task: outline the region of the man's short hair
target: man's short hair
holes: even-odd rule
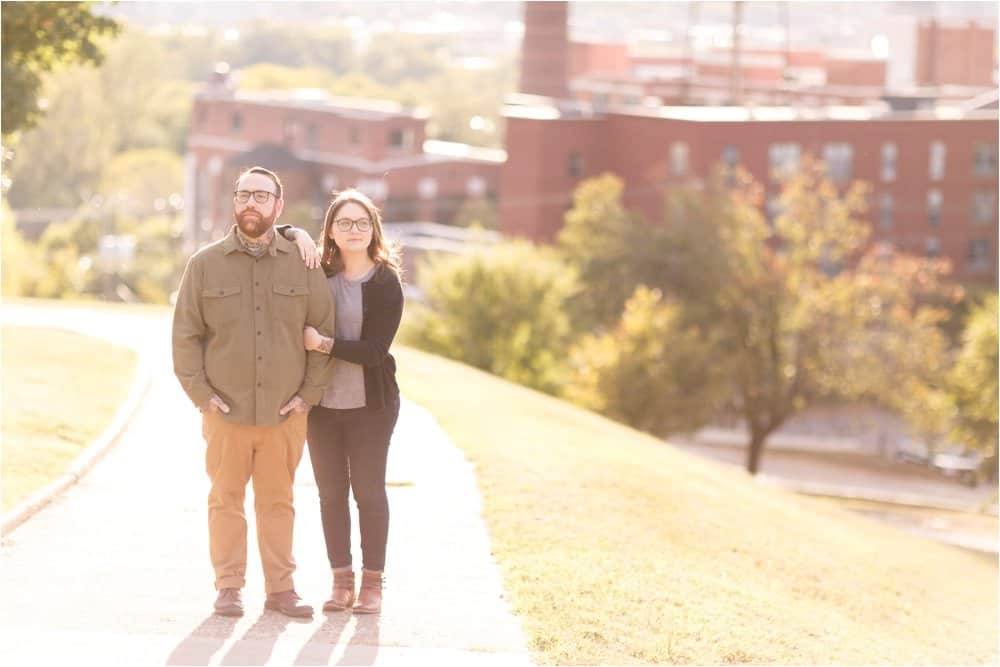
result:
[[[242,171],[237,178],[234,185],[234,189],[238,188],[239,181],[247,174],[255,173],[264,175],[270,178],[275,184],[277,188],[277,192],[275,194],[277,199],[281,199],[282,197],[283,186],[278,176],[272,171],[260,166],[253,166]]]

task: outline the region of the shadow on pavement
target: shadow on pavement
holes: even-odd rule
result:
[[[293,619],[276,612],[264,611],[254,624],[244,634],[241,638],[232,645],[219,665],[265,665],[268,661],[279,637],[292,622],[310,623],[312,619]]]
[[[293,663],[295,665],[327,665],[334,648],[338,645],[341,636],[351,616],[348,612],[324,612],[326,618],[322,626],[313,634],[302,648]]]
[[[374,665],[379,649],[380,614],[372,615],[355,615],[356,622],[353,634],[341,658],[337,665]]]
[[[172,652],[167,660],[166,665],[207,665],[212,657],[232,634],[239,619],[232,617],[223,617],[212,614],[199,624]]]

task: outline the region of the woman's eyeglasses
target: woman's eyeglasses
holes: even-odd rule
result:
[[[352,226],[357,228],[358,232],[368,232],[372,227],[372,220],[365,218],[354,220],[347,218],[335,219],[334,223],[339,231],[346,232],[351,230]]]

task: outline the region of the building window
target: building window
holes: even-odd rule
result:
[[[332,193],[336,189],[338,181],[336,174],[332,173],[328,173],[323,176],[322,185],[323,183],[323,188],[326,193]]]
[[[670,149],[670,172],[673,177],[681,177],[687,174],[688,168],[689,147],[687,143],[683,142],[672,142]]]
[[[941,220],[941,213],[943,198],[940,190],[932,189],[927,192],[927,206],[928,224],[933,227],[939,227]]]
[[[431,177],[425,177],[420,180],[417,187],[420,198],[425,199],[430,199],[436,196],[438,191],[438,185],[437,180]]]
[[[973,239],[968,241],[968,264],[971,271],[981,272],[990,269],[990,243],[989,239]]]
[[[351,126],[349,132],[349,140],[352,145],[358,145],[361,141],[361,135],[360,128],[356,126]]]
[[[930,143],[929,166],[929,178],[933,181],[940,181],[944,176],[945,170],[946,146],[944,142],[940,141],[934,141]]]
[[[795,143],[776,143],[769,146],[769,165],[772,179],[779,181],[784,180],[792,176],[798,171],[801,151],[799,145]]]
[[[233,132],[240,132],[242,125],[242,116],[240,112],[234,112],[232,115],[231,124]]]
[[[890,194],[882,194],[879,201],[880,227],[881,231],[888,231],[892,229],[894,212],[894,197]]]
[[[486,180],[479,176],[472,176],[468,178],[466,185],[466,194],[470,197],[477,198],[485,195],[487,186]]]
[[[997,175],[997,162],[998,158],[997,154],[998,150],[997,144],[989,143],[977,143],[974,149],[974,160],[973,171],[976,176],[993,176]]]
[[[925,240],[925,255],[929,258],[935,258],[939,256],[941,248],[940,245],[940,240],[936,237],[927,237]]]
[[[881,180],[884,182],[892,182],[896,180],[896,169],[898,153],[897,145],[894,143],[883,143],[881,150]]]
[[[301,135],[301,127],[297,121],[286,121],[284,128],[284,136],[286,145],[298,147],[299,139]]]
[[[827,178],[836,183],[846,183],[852,178],[853,164],[853,147],[847,143],[830,143],[824,145],[823,152],[823,158],[826,165]]]
[[[971,201],[971,219],[974,224],[989,224],[993,222],[995,218],[996,208],[996,201],[995,194],[991,191],[977,191],[972,194]]]
[[[380,178],[361,178],[357,184],[357,189],[368,196],[373,199],[380,200],[385,199],[388,193],[388,188],[386,182]]]
[[[405,127],[400,129],[395,129],[390,132],[390,147],[400,149],[412,147],[413,141],[413,130]]]
[[[728,145],[723,148],[722,155],[722,160],[726,167],[731,169],[737,166],[740,161],[740,153],[739,148],[733,145]]]
[[[580,178],[583,174],[583,162],[582,158],[578,152],[574,151],[567,156],[567,175],[573,178]]]

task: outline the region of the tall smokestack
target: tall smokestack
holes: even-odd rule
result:
[[[568,39],[568,3],[563,1],[541,1],[537,2],[524,2],[524,22],[525,28],[522,46],[520,89],[522,93],[543,95],[562,99],[569,98],[568,75],[569,44]]]
[[[741,104],[741,75],[740,52],[741,48],[740,39],[740,28],[742,21],[742,13],[743,9],[742,0],[735,0],[733,3],[732,36],[732,46],[730,76],[730,104],[737,105]]]

